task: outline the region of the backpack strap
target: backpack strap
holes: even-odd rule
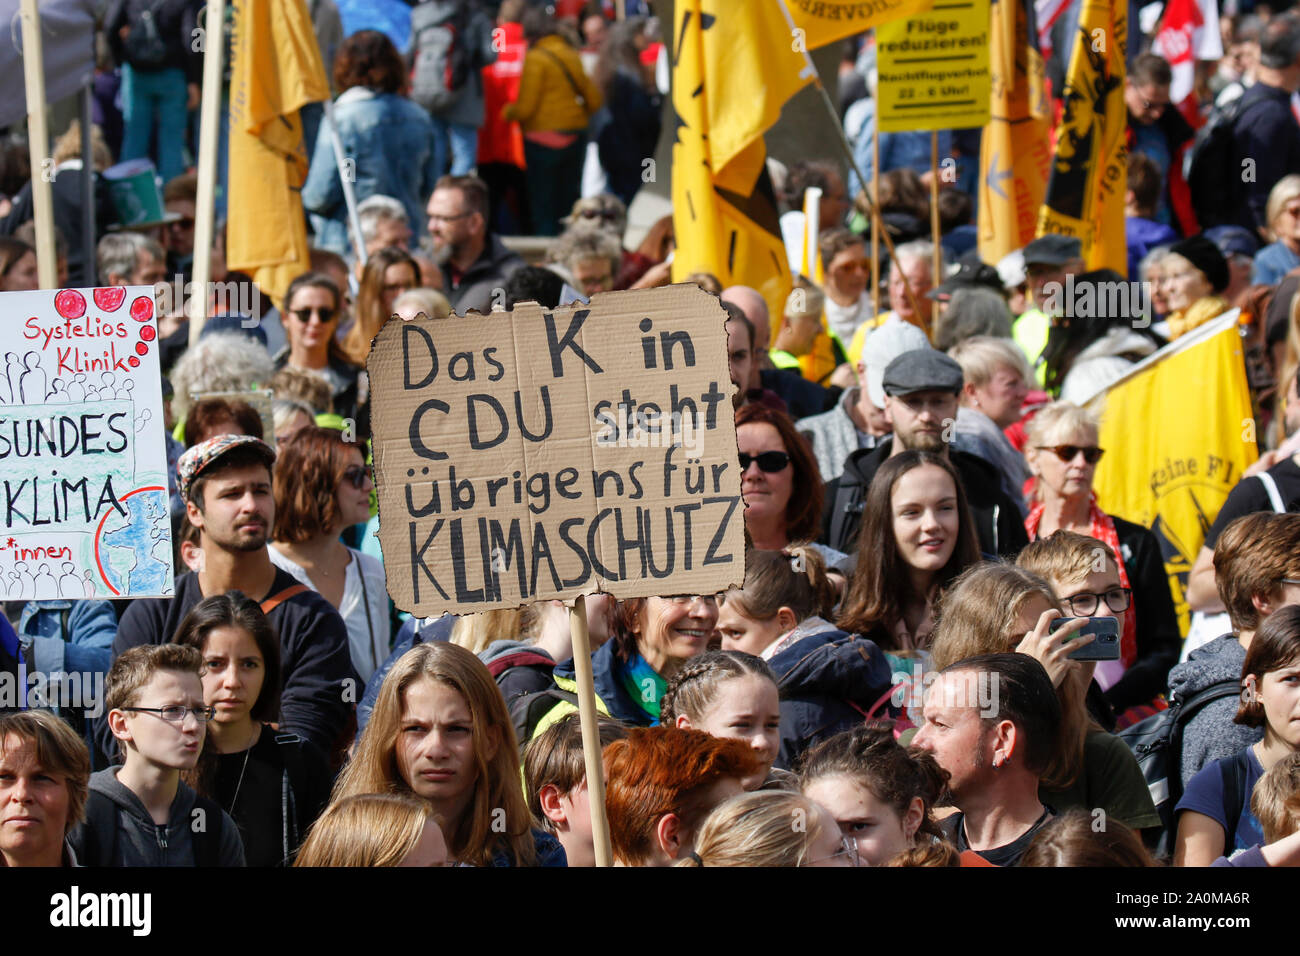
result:
[[[1230,758],[1219,762],[1223,795],[1226,827],[1224,855],[1231,855],[1236,845],[1236,836],[1242,813],[1247,801],[1246,785],[1250,747]]]
[[[1284,514],[1287,510],[1283,502],[1279,489],[1275,480],[1266,470],[1257,474],[1256,476],[1264,486],[1268,496],[1271,505],[1275,513]]]
[[[535,47],[536,52],[544,54],[558,65],[572,89],[575,97],[584,109],[588,109],[588,105],[587,100],[575,80],[573,76],[560,58],[552,52],[543,48]]]
[[[301,784],[304,780],[304,769],[301,750],[302,738],[295,734],[286,732],[277,734],[274,739],[278,753],[284,765],[281,791],[283,865],[288,866],[301,841],[294,785],[295,781]]]
[[[1241,691],[1240,680],[1226,679],[1214,683],[1193,694],[1184,701],[1173,702],[1180,709],[1174,717],[1175,725],[1171,738],[1169,751],[1171,765],[1168,771],[1168,777],[1170,798],[1176,803],[1182,796],[1183,790],[1181,764],[1182,758],[1182,737],[1186,724],[1202,709],[1208,704],[1225,698],[1239,695]]]
[[[269,615],[272,611],[283,603],[311,589],[300,583],[296,583],[270,596],[269,596],[260,603],[260,607],[264,615]]]

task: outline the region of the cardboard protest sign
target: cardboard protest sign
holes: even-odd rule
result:
[[[535,303],[520,303],[512,312],[387,323],[376,338],[367,364],[374,392],[372,412],[381,540],[389,593],[400,608],[422,616],[475,612],[602,591],[620,597],[717,592],[744,580],[743,513],[723,310],[718,300],[691,284],[596,295],[591,304],[546,311]]]
[[[913,17],[879,25],[876,32],[877,62],[878,130],[885,132],[928,130],[982,126],[990,121],[991,78],[989,48],[990,6],[987,0],[951,0]]]
[[[0,375],[0,582],[7,599],[75,599],[171,595],[173,579],[166,450],[153,290],[150,286],[0,293],[0,310],[11,330]]]

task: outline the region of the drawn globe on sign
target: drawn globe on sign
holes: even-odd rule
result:
[[[131,491],[120,500],[127,513],[123,515],[116,509],[110,508],[101,521],[95,536],[95,556],[100,577],[115,595],[172,593],[170,553],[170,524],[167,489],[162,486],[151,486]]]

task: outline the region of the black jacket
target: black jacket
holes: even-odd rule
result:
[[[487,313],[493,309],[494,289],[504,287],[506,280],[519,268],[525,264],[523,259],[516,253],[506,248],[497,236],[489,234],[483,251],[479,257],[460,277],[458,282],[454,282],[449,263],[442,265],[443,289],[455,312],[462,315],[471,310]]]
[[[1163,557],[1158,540],[1149,529],[1112,515],[1133,597],[1130,613],[1136,613],[1137,658],[1116,684],[1106,690],[1105,697],[1117,713],[1132,706],[1147,703],[1167,690],[1168,671],[1179,661],[1182,641]]]
[[[826,388],[803,377],[794,371],[785,369],[762,369],[760,373],[761,387],[773,392],[785,402],[790,417],[796,420],[825,412],[834,408],[842,392],[840,388]]]
[[[1284,90],[1257,82],[1241,96],[1239,113],[1233,127],[1234,157],[1233,170],[1243,170],[1243,161],[1250,159],[1254,175],[1246,182],[1236,182],[1241,177],[1230,177],[1225,185],[1233,189],[1240,201],[1234,204],[1237,211],[1236,223],[1256,233],[1259,228],[1267,226],[1266,207],[1269,193],[1281,177],[1300,169],[1300,125],[1291,111],[1291,95]]]
[[[318,593],[309,589],[286,600],[271,610],[266,619],[280,638],[282,683],[281,702],[281,729],[299,734],[326,754],[331,753],[349,718],[349,710],[362,689],[352,665],[346,626],[336,610]],[[146,644],[160,644],[172,640],[184,616],[203,599],[196,573],[188,572],[176,578],[174,597],[134,600],[122,616],[113,646],[114,660],[130,647]],[[279,568],[268,595],[249,595],[259,601],[300,583],[288,573]],[[106,754],[116,752],[104,717],[98,719],[95,737]]]
[[[120,64],[129,62],[120,29],[124,27],[138,28],[144,11],[156,9],[156,21],[160,36],[168,46],[168,56],[164,68],[177,68],[185,71],[187,83],[201,83],[203,55],[194,50],[194,31],[198,25],[198,11],[201,4],[200,0],[112,0],[106,11],[102,29],[114,59]]]
[[[870,640],[832,628],[814,634],[777,653],[769,663],[778,680],[780,696],[780,749],[775,765],[783,769],[793,769],[804,752],[824,740],[862,723],[874,707],[882,718],[891,714],[886,707],[877,707],[883,696],[889,693],[892,682],[891,666],[884,653]]]
[[[999,474],[994,466],[978,456],[950,449],[948,457],[959,474],[976,527],[980,550],[985,554],[1014,558],[1028,542],[1019,509],[1002,488]],[[873,449],[858,449],[849,454],[843,475],[826,483],[821,542],[844,553],[856,553],[858,533],[867,490],[878,468],[890,457],[893,439],[892,435]]]

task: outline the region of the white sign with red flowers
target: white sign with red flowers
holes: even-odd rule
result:
[[[173,586],[167,455],[153,288],[142,286],[0,293],[0,313],[6,330],[0,341],[0,590],[7,600],[85,599],[169,595]]]

